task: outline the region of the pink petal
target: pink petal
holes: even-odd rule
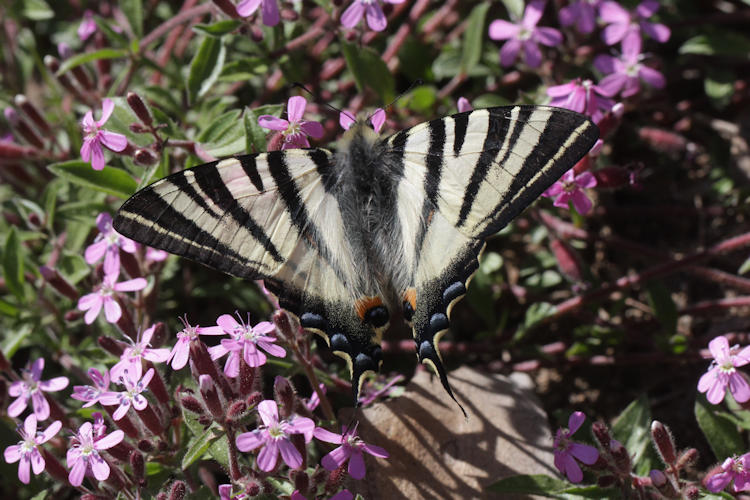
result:
[[[165,362],[169,358],[170,354],[170,350],[167,348],[161,348],[159,349],[146,349],[143,354],[143,357],[148,360],[154,362]]]
[[[569,204],[568,203],[571,197],[569,193],[565,192],[563,192],[557,197],[553,203],[553,206],[560,208],[568,208]]]
[[[221,358],[229,352],[225,347],[219,344],[208,348],[209,354],[212,360],[215,360]]]
[[[285,142],[282,146],[282,150],[288,149],[299,148],[309,148],[310,144],[308,140],[306,135],[301,133],[286,136]]]
[[[34,436],[36,433],[38,420],[44,420],[39,418],[34,414],[27,416],[24,422],[24,429],[26,436]]]
[[[38,449],[34,449],[31,453],[31,465],[33,473],[36,475],[40,474],[45,468],[45,461]]]
[[[171,365],[174,370],[178,370],[183,368],[187,363],[189,359],[189,342],[178,342],[173,348],[170,354],[171,358]]]
[[[280,19],[279,11],[278,6],[276,0],[263,0],[262,15],[262,20],[264,25],[269,26],[274,26],[278,24]]]
[[[640,84],[638,78],[634,77],[627,77],[624,82],[624,85],[622,90],[621,95],[624,98],[630,97],[636,94],[640,91]]]
[[[729,355],[729,344],[727,339],[723,336],[718,336],[710,341],[709,346],[709,350],[712,354],[713,358],[719,362],[726,359]]]
[[[321,427],[317,427],[314,431],[314,436],[319,440],[331,443],[337,444],[341,444],[342,440],[342,435],[334,433],[325,429]]]
[[[120,319],[122,315],[122,311],[120,306],[118,302],[111,297],[107,297],[103,302],[106,321],[110,323],[116,323]]]
[[[289,440],[285,439],[278,440],[278,447],[281,454],[283,460],[290,468],[295,469],[301,466],[302,462],[302,457],[300,453],[296,448]]]
[[[530,30],[536,26],[541,18],[545,7],[545,0],[534,0],[529,3],[525,10],[521,25]]]
[[[526,40],[523,44],[525,56],[525,60],[528,65],[533,68],[539,67],[541,63],[542,59],[542,55],[540,50],[538,46],[535,42],[531,40]]]
[[[4,453],[4,458],[7,463],[11,464],[16,462],[20,460],[21,456],[20,452],[21,446],[19,445],[12,445],[5,448]]]
[[[548,87],[547,91],[547,95],[551,97],[561,97],[570,95],[578,86],[578,81],[574,80],[568,83],[555,86]]]
[[[99,398],[99,402],[103,405],[108,406],[120,405],[120,393],[118,392],[108,391],[101,394]]]
[[[670,38],[671,32],[669,28],[666,25],[658,23],[641,23],[641,29],[652,38],[662,43],[666,42]]]
[[[93,114],[91,110],[90,110],[85,113],[81,123],[84,129],[85,133],[89,133],[91,130],[96,128],[96,124],[93,118]]]
[[[125,281],[117,283],[113,286],[114,290],[122,292],[126,292],[137,291],[144,289],[148,283],[146,279],[142,278],[137,278]]]
[[[718,404],[722,402],[725,396],[727,386],[728,382],[719,377],[717,377],[713,385],[709,387],[706,396],[708,401],[713,404]]]
[[[579,112],[579,113],[584,111],[586,106],[586,93],[584,89],[579,86],[568,96],[567,102],[565,107],[568,109]]]
[[[282,358],[286,356],[286,351],[281,347],[273,343],[262,341],[258,341],[258,345],[263,349],[269,354],[273,356]]]
[[[91,293],[83,296],[79,299],[77,304],[77,308],[82,311],[87,310],[94,306],[97,302],[101,302],[101,296],[97,293]]]
[[[144,374],[142,379],[140,381],[141,386],[143,387],[147,387],[154,376],[155,372],[154,368],[149,368],[149,370]]]
[[[106,240],[102,239],[103,240],[98,241],[87,247],[84,254],[85,260],[90,265],[95,263],[101,259],[104,255],[107,248],[108,244]]]
[[[16,381],[11,384],[8,390],[9,395],[13,397],[16,397],[20,395],[24,392],[25,384],[24,382],[19,380],[20,381]]]
[[[378,107],[372,115],[370,119],[374,130],[379,133],[386,120],[386,114],[384,110]]]
[[[556,46],[562,43],[563,37],[561,33],[557,29],[545,27],[541,27],[537,28],[534,34],[534,38],[540,43],[547,46]]]
[[[127,139],[124,135],[117,133],[111,132],[103,129],[100,133],[100,142],[109,149],[113,151],[118,152],[122,151],[126,148],[128,143]]]
[[[276,441],[272,440],[266,442],[266,445],[261,450],[257,458],[257,464],[260,470],[268,472],[274,468],[277,462],[278,456],[278,445]]]
[[[593,32],[596,26],[596,15],[593,7],[587,4],[583,4],[580,9],[579,17],[578,19],[577,26],[579,30],[582,34],[587,34]]]
[[[750,400],[750,386],[744,376],[741,373],[737,372],[729,376],[729,389],[735,399],[739,403],[743,403]]]
[[[705,483],[707,489],[712,492],[716,493],[722,490],[727,487],[733,478],[734,474],[726,472],[722,473],[716,474],[707,479]]]
[[[233,330],[240,325],[234,317],[228,314],[223,314],[217,318],[216,324],[228,333],[232,333]]]
[[[574,457],[583,463],[590,465],[594,464],[597,460],[599,456],[598,450],[594,447],[587,445],[576,443],[572,443],[569,449],[569,453]]]
[[[636,9],[638,15],[644,18],[650,17],[658,11],[660,6],[658,0],[645,0],[638,5]]]
[[[627,81],[627,76],[620,73],[614,73],[605,77],[601,80],[597,86],[609,95],[614,95],[618,93],[623,87]]]
[[[119,239],[119,243],[120,249],[128,253],[135,253],[137,249],[136,243],[130,239],[120,235]],[[166,259],[168,254],[162,251],[149,248],[147,252],[147,258],[158,261]],[[164,253],[163,259],[159,257],[160,254],[155,257],[152,254],[149,258],[149,254],[158,253]]]
[[[32,378],[37,381],[41,380],[41,378],[45,364],[44,358],[37,358],[32,364],[30,369],[31,371]]]
[[[105,98],[102,103],[102,114],[100,120],[96,122],[99,127],[103,126],[110,117],[113,112],[115,106],[113,101],[109,98]]]
[[[366,471],[363,455],[361,451],[357,449],[353,449],[351,453],[350,460],[349,458],[348,472],[351,477],[355,479],[360,480],[365,477]]]
[[[389,454],[386,450],[381,447],[375,445],[367,444],[366,443],[362,445],[362,449],[371,455],[381,458],[388,458]]]
[[[576,411],[570,415],[568,422],[568,429],[571,435],[575,433],[578,430],[585,420],[586,417],[584,413],[579,411]]]
[[[340,21],[342,25],[348,28],[352,28],[359,22],[363,15],[365,11],[365,6],[359,0],[355,0],[344,12],[340,17]]]
[[[287,129],[289,125],[288,121],[274,116],[268,115],[261,115],[258,119],[258,123],[261,127],[266,128],[272,130],[283,131]]]
[[[95,443],[95,449],[100,450],[105,450],[110,448],[120,443],[124,438],[124,432],[121,430],[116,430],[109,434],[99,439]]]
[[[236,441],[237,448],[241,451],[246,452],[254,450],[265,443],[265,441],[258,430],[250,432],[243,433],[237,436]]]
[[[329,500],[351,500],[355,497],[354,496],[350,491],[346,490],[343,490],[338,493],[332,496]]]
[[[473,110],[473,108],[469,101],[469,100],[464,97],[459,97],[458,101],[457,102],[457,110],[460,112],[464,112]]]
[[[139,411],[143,410],[148,406],[148,402],[146,398],[139,394],[133,397],[132,404],[135,409]]]
[[[387,20],[378,2],[375,1],[366,5],[366,16],[368,27],[374,31],[383,31],[387,25]]]
[[[515,24],[505,20],[497,19],[492,22],[489,27],[489,37],[494,40],[505,40],[515,38],[518,36],[521,28]]]
[[[301,96],[294,96],[289,98],[287,105],[287,114],[289,122],[299,122],[303,117],[307,102],[305,98]]]
[[[573,192],[572,191],[571,196],[573,205],[577,212],[582,215],[587,213],[592,209],[593,204],[583,191],[577,190]]]
[[[304,434],[307,436],[313,434],[315,427],[315,423],[311,419],[304,417],[297,417],[288,423],[285,429],[286,432],[292,434]],[[306,441],[310,441],[307,438]]]
[[[44,396],[42,392],[38,391],[32,393],[31,397],[33,410],[38,420],[45,420],[49,417],[50,411],[49,403]]]
[[[599,10],[599,17],[606,23],[617,23],[626,25],[630,23],[630,16],[629,12],[616,2],[612,1],[606,1],[601,4]]]
[[[629,27],[627,24],[611,24],[602,31],[602,38],[607,45],[612,45],[618,42],[624,38],[627,31],[628,31]]]
[[[86,463],[83,459],[79,459],[71,466],[70,462],[68,465],[71,469],[68,477],[69,481],[72,485],[76,487],[81,485],[83,481],[85,475],[86,469]]]
[[[240,359],[240,355],[235,351],[230,353],[228,357],[224,367],[224,371],[225,375],[231,378],[236,378],[239,374]]]
[[[500,55],[501,65],[504,67],[509,67],[513,65],[521,48],[522,44],[521,40],[513,39],[506,41],[500,51]]]
[[[276,402],[273,400],[262,400],[258,405],[258,411],[264,424],[267,426],[271,426],[278,423],[278,408]]]
[[[263,365],[267,362],[267,356],[250,344],[246,344],[243,353],[243,358],[247,365],[251,367],[258,367]]]
[[[248,17],[254,13],[258,8],[261,4],[262,0],[243,0],[237,5],[236,10],[238,14],[242,17]]]
[[[639,78],[652,87],[659,89],[663,89],[666,83],[665,78],[660,72],[656,70],[646,66],[640,66],[638,73]]]
[[[219,326],[214,326],[210,327],[198,327],[197,333],[200,335],[224,335],[225,333],[224,329]]]
[[[257,334],[264,335],[275,331],[276,328],[273,322],[263,321],[252,327],[252,331]]]
[[[300,127],[301,131],[307,135],[314,138],[318,139],[324,136],[324,128],[320,123],[316,122],[303,122]]]
[[[344,130],[348,130],[351,126],[356,120],[350,113],[346,111],[342,111],[339,115],[339,124]]]
[[[351,454],[351,449],[343,446],[340,446],[335,449],[326,455],[321,459],[321,465],[327,470],[331,471],[336,469],[342,465],[348,459]]]
[[[581,468],[577,463],[572,456],[566,454],[563,458],[563,465],[565,470],[565,474],[571,482],[576,483],[580,482],[583,478],[583,474]]]
[[[28,397],[25,396],[21,396],[8,406],[7,412],[10,417],[16,417],[22,413],[26,409],[27,405]]]
[[[52,392],[59,391],[67,387],[69,383],[69,379],[64,376],[56,377],[52,379],[45,381],[41,381],[39,385],[42,391]]]
[[[18,477],[21,482],[25,484],[29,484],[30,480],[30,461],[27,455],[23,455],[20,460],[18,471]]]
[[[119,248],[115,245],[110,245],[106,250],[104,262],[104,266],[103,266],[105,275],[112,275],[116,276],[119,275],[120,269],[120,263]]]
[[[103,481],[109,478],[110,472],[110,468],[104,459],[97,455],[92,454],[89,461],[90,465],[95,478],[100,481]]]
[[[575,177],[575,182],[578,187],[583,188],[592,188],[596,186],[597,182],[595,176],[591,172],[587,171],[582,173]]]

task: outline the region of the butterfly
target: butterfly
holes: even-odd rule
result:
[[[449,328],[451,309],[464,296],[488,237],[504,227],[588,152],[598,137],[598,127],[582,114],[554,107],[521,105],[473,110],[426,122],[383,138],[364,120],[356,121],[342,137],[335,152],[320,148],[298,149],[241,155],[198,166],[170,175],[135,193],[120,209],[113,224],[118,233],[150,246],[191,259],[239,278],[263,280],[267,288],[278,297],[280,306],[295,315],[301,326],[322,336],[335,354],[346,360],[350,372],[355,404],[365,375],[379,370],[383,356],[380,341],[392,318],[402,316],[412,329],[418,360],[432,367],[447,392],[456,403],[437,344]]]

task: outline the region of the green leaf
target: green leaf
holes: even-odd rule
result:
[[[220,142],[222,138],[228,135],[236,135],[237,130],[243,130],[238,125],[240,115],[241,111],[236,109],[222,114],[206,127],[200,133],[196,138],[197,141],[202,143],[207,142]]]
[[[709,72],[704,81],[704,89],[707,95],[711,100],[713,105],[719,109],[726,107],[729,103],[731,98],[734,93],[734,84],[736,77],[732,71],[714,70]]]
[[[689,54],[721,56],[736,57],[744,59],[748,59],[750,52],[750,40],[746,37],[736,32],[728,31],[718,31],[713,33],[698,35],[687,40],[679,49],[679,54]]]
[[[20,309],[12,304],[0,298],[0,315],[11,317],[16,317],[20,314]]]
[[[197,98],[201,97],[206,94],[221,73],[224,62],[226,52],[224,44],[222,39],[211,36],[206,36],[191,63],[186,84],[190,103],[195,102]]]
[[[524,323],[518,327],[518,329],[514,335],[513,340],[515,342],[523,338],[528,331],[546,318],[552,315],[556,312],[556,307],[552,304],[545,302],[538,302],[533,304],[527,309],[524,320]]]
[[[412,110],[422,113],[428,113],[432,110],[437,98],[437,93],[435,88],[430,86],[420,86],[415,88],[397,102],[399,108],[407,107]]]
[[[743,263],[740,267],[737,272],[739,274],[745,274],[749,272],[750,270],[750,257],[748,257]]]
[[[361,93],[368,87],[374,90],[379,96],[382,102],[387,103],[393,101],[395,94],[395,81],[387,66],[378,53],[368,47],[360,47],[352,43],[342,42],[342,50],[348,67],[353,76],[358,89]]]
[[[24,340],[30,336],[33,331],[32,325],[24,324],[16,330],[10,329],[5,329],[3,333],[5,337],[0,345],[0,349],[8,359],[12,358],[17,351],[22,345]]]
[[[613,435],[628,451],[635,466],[636,474],[646,474],[657,465],[658,460],[651,445],[650,433],[651,417],[646,395],[642,395],[634,401],[619,415],[612,428]]]
[[[56,175],[73,183],[123,198],[127,198],[133,194],[137,188],[137,184],[130,175],[121,169],[105,166],[103,170],[99,171],[94,170],[89,163],[78,160],[72,160],[53,164],[48,166],[48,169]]]
[[[541,474],[535,475],[518,475],[502,479],[488,486],[487,491],[509,495],[541,495],[553,497],[571,498],[616,498],[620,497],[611,489],[605,489],[595,486],[586,486],[574,485],[564,480]]]
[[[44,0],[24,0],[22,9],[21,10],[21,15],[27,19],[33,21],[41,21],[53,18],[54,16],[54,12]]]
[[[21,242],[16,231],[15,226],[11,226],[5,242],[3,254],[3,273],[5,280],[6,286],[19,300],[24,301],[24,263]]]
[[[481,3],[472,9],[468,21],[464,36],[460,66],[462,74],[467,74],[480,60],[482,52],[482,43],[485,33],[484,27],[486,15],[490,5],[489,3]]]
[[[105,59],[114,59],[128,56],[129,52],[125,49],[106,48],[95,51],[83,53],[64,60],[56,74],[57,76],[61,75],[76,67],[93,61]]]
[[[524,0],[502,0],[502,2],[508,11],[512,20],[519,20],[523,17],[524,9]]]
[[[744,452],[745,448],[744,442],[734,422],[729,418],[716,410],[717,407],[709,404],[702,394],[696,400],[694,411],[698,424],[705,436],[714,453],[716,460],[721,461],[735,454],[739,455]]]
[[[244,23],[238,20],[231,19],[229,20],[224,20],[209,24],[198,24],[192,27],[193,29],[204,34],[211,36],[219,37],[234,31]]]
[[[653,311],[656,318],[668,333],[672,334],[676,331],[678,316],[678,311],[669,291],[661,281],[652,281],[647,284],[647,295],[649,304]]]
[[[143,8],[141,0],[120,0],[119,4],[120,8],[127,19],[137,39],[140,39],[143,35]]]
[[[253,57],[229,62],[225,64],[219,77],[219,81],[228,82],[245,81],[258,75],[262,75],[268,73],[268,65],[266,61],[259,57]]]
[[[212,426],[200,435],[190,440],[187,451],[183,457],[181,464],[181,468],[185,470],[196,461],[202,457],[209,449],[213,443],[222,437],[213,426]]]
[[[247,109],[244,117],[244,121],[246,142],[246,151],[249,153],[260,153],[266,151],[266,137],[269,131],[261,127],[258,123],[258,118],[262,115],[266,115],[279,116],[283,110],[283,106],[279,105],[266,105],[253,109]]]
[[[432,66],[432,70],[436,79],[451,78],[457,75],[461,72],[461,67],[462,55],[459,49],[449,45],[445,45],[439,55],[434,60]]]

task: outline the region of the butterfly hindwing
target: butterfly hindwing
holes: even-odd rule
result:
[[[356,276],[354,257],[344,234],[345,227],[338,201],[331,191],[332,155],[324,149],[278,151],[257,155],[245,155],[202,165],[173,174],[138,192],[123,204],[114,223],[116,231],[144,244],[186,257],[235,276],[247,279],[263,279],[268,289],[278,296],[281,305],[300,319],[302,325],[322,335],[336,354],[345,359],[351,370],[356,395],[364,373],[378,370],[382,358],[378,340],[382,318],[372,321],[373,307],[357,310],[357,299],[367,300],[365,291],[355,289],[350,276]]]
[[[542,106],[512,106],[469,111],[421,124],[393,135],[388,140],[394,161],[402,163],[404,172],[399,190],[398,207],[410,206],[417,224],[402,224],[404,245],[412,245],[407,257],[413,273],[414,304],[405,303],[406,316],[413,316],[412,325],[419,360],[434,367],[447,391],[452,395],[436,343],[448,329],[451,306],[465,294],[468,282],[476,269],[485,238],[500,230],[588,152],[598,137],[598,128],[583,115],[562,109]]]

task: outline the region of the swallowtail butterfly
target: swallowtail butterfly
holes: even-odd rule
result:
[[[599,130],[585,115],[547,106],[512,106],[473,110],[423,123],[382,139],[365,121],[356,122],[344,135],[336,152],[315,148],[242,155],[187,169],[164,178],[132,195],[122,206],[113,224],[118,232],[141,243],[194,260],[237,277],[264,280],[267,288],[279,297],[280,306],[297,316],[303,327],[321,335],[336,354],[346,360],[351,373],[355,403],[364,375],[378,370],[382,362],[381,338],[398,308],[412,329],[419,361],[431,366],[454,401],[438,348],[438,340],[448,331],[451,308],[464,296],[485,244],[484,240],[501,229],[587,153],[597,139]]]

